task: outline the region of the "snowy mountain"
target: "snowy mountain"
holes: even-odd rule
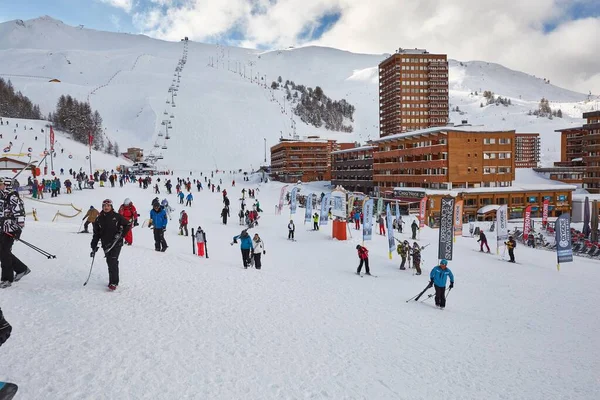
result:
[[[81,100],[89,99],[92,107],[101,113],[109,137],[118,141],[122,148],[133,145],[163,154],[165,164],[173,168],[241,168],[250,165],[255,167],[264,162],[264,142],[269,148],[281,137],[316,135],[347,141],[364,141],[378,136],[378,99],[377,64],[388,55],[356,54],[329,48],[315,47],[269,51],[262,51],[189,42],[185,65],[178,81],[174,79],[175,68],[184,56],[184,42],[166,42],[139,35],[104,32],[69,26],[48,16],[28,21],[12,21],[0,24],[0,76],[11,79],[15,87],[41,106],[43,114],[53,110],[60,94],[70,94]],[[458,124],[463,120],[496,128],[508,127],[523,132],[541,132],[545,163],[555,161],[560,148],[555,129],[581,123],[581,112],[598,107],[598,100],[587,102],[587,96],[554,86],[541,79],[494,64],[476,61],[461,62],[450,60],[450,107],[459,106],[460,112],[450,113],[451,121]],[[356,108],[352,124],[353,134],[334,132],[304,124],[291,111],[283,90],[272,90],[269,85],[279,77],[310,87],[320,86],[332,100],[345,99]],[[551,120],[526,115],[529,110],[534,110],[542,97],[549,98],[552,107],[563,110],[564,118]],[[489,90],[500,96],[510,98],[513,106],[481,106],[483,90]],[[164,118],[172,120],[172,138],[168,143],[158,134]],[[179,84],[175,107],[166,101],[171,99],[168,89],[173,84]],[[48,83],[52,78],[59,79],[61,83]]]

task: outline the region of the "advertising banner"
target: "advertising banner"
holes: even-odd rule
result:
[[[438,251],[438,258],[441,259],[452,260],[453,250],[453,237],[454,209],[455,199],[452,197],[445,197],[441,199],[440,220]]]
[[[573,258],[571,235],[570,224],[570,215],[567,213],[562,213],[558,218],[555,225],[555,232],[556,236],[555,238],[557,246],[557,268],[559,269],[561,263],[572,262]]]
[[[363,240],[372,240],[373,213],[374,203],[373,199],[369,199],[363,202]]]

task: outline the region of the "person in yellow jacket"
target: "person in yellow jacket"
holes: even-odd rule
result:
[[[517,244],[513,237],[514,236],[509,236],[508,241],[503,243],[505,244],[507,249],[508,249],[509,257],[510,257],[509,262],[514,263],[515,263],[514,250]]]
[[[313,216],[313,230],[319,230],[319,214],[317,213],[316,212]]]
[[[89,233],[88,228],[89,224],[93,224],[96,220],[99,214],[98,210],[97,210],[92,206],[90,206],[90,208],[86,214],[82,219],[83,220],[87,218],[87,220],[84,224],[84,230],[81,232]]]

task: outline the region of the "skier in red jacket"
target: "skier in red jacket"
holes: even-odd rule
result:
[[[360,260],[360,263],[357,270],[356,274],[359,275],[362,268],[363,264],[365,265],[366,275],[371,275],[370,273],[368,255],[368,249],[360,245],[357,245],[356,248],[358,252],[358,256]]]
[[[180,221],[180,228],[179,235],[184,235],[184,231],[185,232],[185,236],[188,236],[188,216],[184,209],[183,211],[182,209],[180,216],[179,223]]]
[[[139,225],[137,220],[138,216],[137,211],[135,207],[129,198],[126,198],[123,203],[120,207],[118,213],[131,223],[132,228]],[[133,241],[132,229],[129,229],[127,233],[124,238],[125,243],[128,245],[132,245]]]

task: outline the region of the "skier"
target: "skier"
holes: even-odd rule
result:
[[[319,231],[319,217],[318,213],[315,213],[313,216],[313,230]]]
[[[289,223],[288,226],[288,240],[295,240],[294,237],[295,229],[295,225],[292,219]]]
[[[166,198],[162,200],[160,204],[164,210],[165,210],[170,221],[172,219],[171,216],[171,214],[174,210],[174,208],[170,207],[170,206],[167,199]],[[156,198],[156,199],[158,203],[158,198]]]
[[[482,229],[479,233],[479,238],[477,242],[481,243],[480,244],[480,252],[483,252],[483,250],[484,244],[487,249],[487,253],[490,253],[490,249],[488,245],[486,236]]]
[[[184,209],[180,212],[180,217],[179,221],[180,225],[179,230],[179,235],[183,235],[184,231],[186,238],[188,235],[188,227],[187,229],[188,223],[188,216]]]
[[[256,269],[261,269],[261,253],[266,255],[266,251],[264,249],[264,243],[261,239],[257,232],[256,234],[255,232],[252,243],[253,247],[253,255],[254,265]]]
[[[123,203],[120,207],[118,213],[124,217],[130,224],[131,228],[128,231],[124,237],[125,243],[128,245],[132,245],[133,241],[132,228],[139,225],[137,219],[138,215],[135,207],[129,198],[126,198]]]
[[[368,255],[368,250],[367,248],[357,244],[356,248],[358,252],[358,256],[360,260],[360,263],[356,272],[357,275],[360,275],[361,270],[364,263],[365,267],[366,275],[371,275],[370,273]]]
[[[418,224],[416,220],[413,220],[413,223],[411,224],[412,234],[412,239],[416,241],[417,231],[418,230],[420,229]]]
[[[397,249],[397,253],[401,256],[402,260],[399,270],[406,270],[405,265],[408,254],[409,256],[410,248],[409,241],[405,240],[403,241],[405,242],[398,244]]]
[[[11,325],[6,321],[4,317],[1,308],[0,311],[0,346],[7,341],[10,336],[12,329]]]
[[[515,240],[514,240],[513,236],[509,236],[508,241],[503,243],[507,246],[505,247],[507,247],[510,259],[509,262],[514,263],[515,263],[514,251],[514,247],[515,249],[517,245]]]
[[[186,197],[186,203],[185,205],[190,207],[192,206],[193,196],[190,191]]]
[[[403,230],[402,224],[403,226],[404,222],[401,215],[399,215],[397,219],[397,228],[399,233],[401,234]]]
[[[246,229],[244,229],[238,236],[233,237],[233,241],[231,244],[237,243],[237,240],[240,239],[240,246],[244,268],[247,269],[250,263],[250,252],[253,251],[253,243],[251,238]]]
[[[223,224],[227,224],[228,211],[227,207],[224,207],[222,210],[221,215]]]
[[[179,203],[182,204],[184,204],[184,199],[185,195],[184,195],[183,191],[179,191],[178,195],[179,199]]]
[[[421,258],[421,249],[416,241],[415,243],[414,241],[412,249],[412,254],[413,266],[416,270],[415,276],[416,275],[421,275],[421,270],[420,266]]]
[[[91,243],[91,257],[93,257],[98,250],[98,242],[102,240],[102,245],[107,261],[109,276],[109,290],[114,290],[118,287],[119,281],[119,256],[123,243],[123,238],[131,228],[129,221],[119,214],[114,211],[113,204],[110,199],[105,199],[102,204],[102,210],[93,225],[93,237]]]
[[[25,224],[25,211],[23,202],[19,196],[17,191],[8,187],[11,181],[0,178],[0,220],[2,223],[2,233],[0,233],[0,255],[1,273],[0,288],[5,288],[10,287],[13,282],[17,282],[23,277],[31,272],[29,268],[12,253],[12,246],[15,240],[19,239]]]
[[[93,224],[100,213],[95,209],[93,205],[92,205],[86,214],[82,219],[83,220],[87,218],[87,220],[84,224],[84,230],[81,232],[89,233],[88,228],[89,224]]]
[[[164,237],[164,233],[167,227],[168,219],[166,212],[160,205],[157,200],[156,202],[153,202],[153,208],[150,212],[150,220],[149,227],[154,229],[155,251],[165,252],[168,247],[167,243]]]
[[[452,289],[454,285],[454,277],[451,271],[447,266],[448,262],[446,259],[442,259],[439,265],[433,268],[430,274],[430,282],[428,288],[435,286],[435,304],[441,309],[445,309],[446,300],[445,295],[447,278],[450,277],[450,284],[449,289]]]
[[[204,254],[206,239],[205,233],[200,226],[198,226],[197,231],[195,235],[196,242],[197,244],[198,256],[203,257],[204,257]]]
[[[244,222],[245,218],[244,211],[241,209],[238,214],[239,220],[239,225],[243,225],[246,223]]]
[[[358,230],[360,229],[361,214],[357,209],[355,213],[354,212],[355,229]]]

